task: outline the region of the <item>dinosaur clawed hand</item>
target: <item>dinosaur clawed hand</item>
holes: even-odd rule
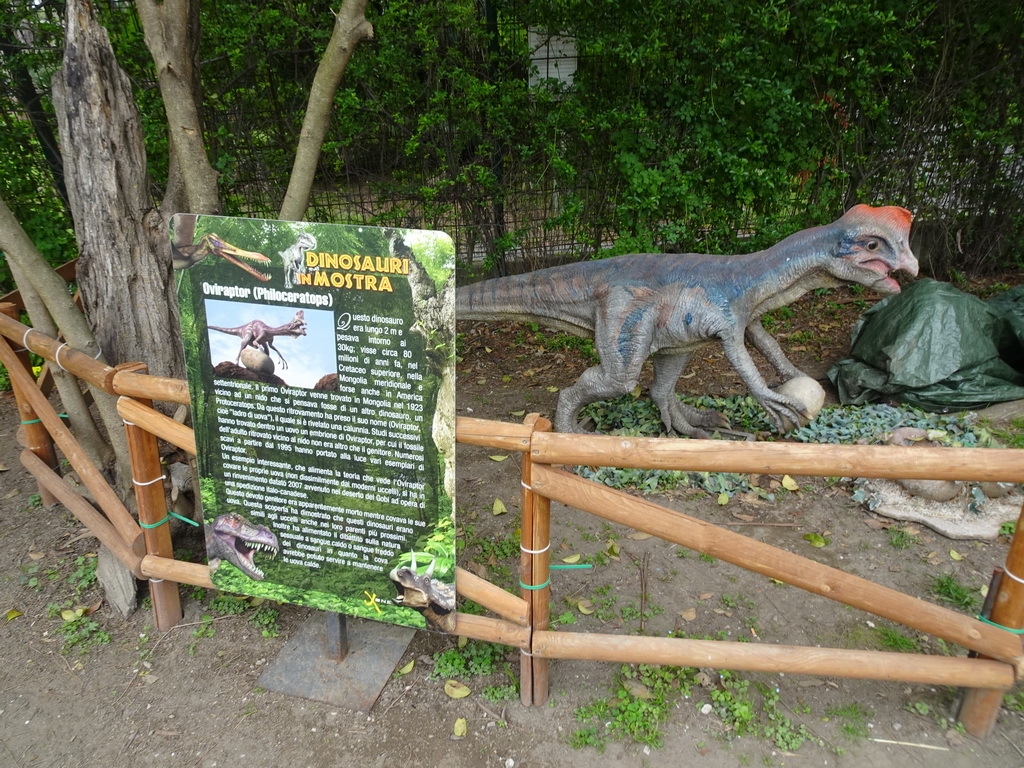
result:
[[[669,433],[674,432],[694,438],[701,439],[709,439],[713,436],[708,430],[729,428],[730,424],[727,418],[716,410],[696,408],[682,403],[674,395],[666,406],[659,405],[663,424]]]
[[[806,405],[802,402],[796,399],[771,390],[760,393],[755,393],[755,397],[764,409],[769,420],[779,433],[788,432],[795,425],[805,423],[813,417],[808,413]]]

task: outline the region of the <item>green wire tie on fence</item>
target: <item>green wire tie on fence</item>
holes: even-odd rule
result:
[[[592,568],[593,564],[574,564],[572,565],[550,565],[548,570],[563,569],[579,569]],[[532,590],[536,590],[541,589],[549,585],[551,580],[549,579],[541,585],[531,586],[520,581],[520,586],[525,589]]]
[[[196,527],[199,527],[199,523],[173,512],[169,512],[167,516],[162,520],[156,523],[148,524],[139,521],[139,525],[144,528],[150,529],[158,527],[169,521],[171,517],[174,517]]]
[[[22,420],[21,423],[23,425],[28,425],[38,423],[42,420],[38,418],[33,420],[27,421]],[[69,418],[67,414],[57,414],[61,418],[65,418],[65,419]]]
[[[1024,635],[1024,628],[1017,629],[1013,629],[994,622],[984,616],[978,615],[977,619],[984,623],[985,623],[1004,630],[1014,634]]]

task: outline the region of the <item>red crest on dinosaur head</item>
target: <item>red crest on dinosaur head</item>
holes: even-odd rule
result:
[[[909,232],[913,216],[911,212],[905,208],[894,206],[874,207],[864,204],[859,204],[852,207],[842,218],[849,221],[866,222],[873,222],[880,226],[887,227],[895,231]]]

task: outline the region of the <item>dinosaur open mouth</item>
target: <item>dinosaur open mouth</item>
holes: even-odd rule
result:
[[[899,270],[893,270],[892,265],[881,259],[872,259],[859,262],[858,266],[872,271],[878,273],[879,277],[869,286],[880,293],[889,294],[901,292],[901,287],[897,281],[891,276],[891,272]]]
[[[222,250],[218,251],[221,256],[226,260],[242,269],[260,281],[266,282],[270,280],[269,276],[259,271],[239,258],[234,258],[234,253],[242,258],[247,258],[256,261],[270,261],[265,257],[258,259],[253,257],[263,255],[261,254],[243,251],[237,249],[233,254]]]
[[[264,552],[269,554],[271,558],[275,558],[279,552],[278,547],[266,542],[256,541],[245,541],[235,536],[232,544],[240,559],[244,561],[251,569],[257,580],[262,580],[266,574],[254,563],[254,557],[257,552]]]

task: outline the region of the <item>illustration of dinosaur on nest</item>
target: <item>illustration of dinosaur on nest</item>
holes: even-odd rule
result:
[[[246,347],[262,348],[263,353],[269,356],[269,350],[273,349],[280,359],[282,369],[287,369],[288,365],[283,356],[273,343],[274,336],[287,336],[293,338],[306,335],[306,324],[303,310],[298,310],[292,320],[280,326],[271,327],[262,321],[257,319],[238,327],[230,328],[208,325],[209,329],[237,336],[242,340],[235,362],[237,365]]]
[[[676,396],[676,385],[695,350],[710,343],[720,342],[729,361],[779,430],[785,422],[798,423],[805,407],[798,399],[771,389],[756,367],[743,341],[747,338],[785,381],[803,376],[764,328],[760,318],[767,312],[791,303],[809,291],[851,282],[885,294],[899,293],[900,286],[889,274],[900,269],[916,277],[919,265],[909,246],[910,212],[903,208],[856,205],[834,223],[797,232],[768,249],[746,255],[636,254],[558,266],[526,274],[493,279],[457,289],[458,319],[538,321],[554,329],[592,339],[601,363],[585,371],[575,384],[560,391],[554,425],[559,432],[581,432],[576,415],[585,404],[630,393],[637,385],[645,359],[653,355],[654,381],[650,391],[666,430],[696,437],[708,437],[706,429],[728,426],[721,414],[684,405]]]

